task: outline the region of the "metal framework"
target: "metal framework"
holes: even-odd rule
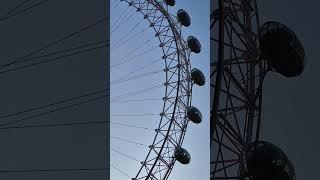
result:
[[[212,6],[211,17],[211,66],[211,72],[210,76],[211,82],[211,133],[210,141],[211,145],[211,156],[210,179],[248,179],[247,169],[245,163],[245,158],[246,150],[249,144],[259,139],[259,133],[261,117],[262,89],[263,80],[268,68],[266,61],[261,60],[259,49],[258,34],[259,26],[259,15],[256,0],[214,0]]]
[[[168,6],[163,0],[162,2],[155,0],[121,0],[135,8],[137,12],[141,13],[150,26],[155,32],[155,34],[160,43],[159,47],[162,48],[164,65],[165,65],[164,70],[166,81],[164,84],[165,90],[165,94],[163,100],[163,105],[162,112],[160,115],[160,120],[152,145],[149,146],[149,151],[145,159],[141,164],[139,170],[133,179],[148,179],[163,180],[168,178],[175,163],[174,150],[182,145],[188,122],[186,110],[191,104],[192,84],[190,76],[190,70],[191,68],[189,58],[191,52],[188,47],[181,34],[182,26],[178,21],[176,17],[168,13]]]

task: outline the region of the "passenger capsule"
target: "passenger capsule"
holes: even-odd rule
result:
[[[191,21],[190,17],[186,11],[182,9],[179,9],[177,13],[178,20],[182,25],[187,27],[191,25]]]
[[[200,86],[203,86],[205,83],[205,78],[204,74],[198,69],[194,68],[191,70],[191,78],[194,83]]]
[[[175,4],[175,0],[165,0],[165,3],[170,6],[174,6]]]
[[[197,124],[201,122],[202,120],[202,116],[201,112],[195,107],[191,106],[187,108],[187,115],[188,119],[192,121],[192,122]]]
[[[252,179],[259,180],[273,180],[271,179],[278,180],[293,180],[295,175],[293,166],[284,153],[281,149],[270,143],[261,141],[256,141],[250,145],[248,150],[246,163],[248,168],[248,172]]]
[[[179,147],[175,150],[174,154],[174,158],[175,156],[176,160],[182,164],[189,164],[191,160],[191,158],[190,154],[187,152],[188,151],[180,147]]]
[[[299,75],[303,72],[305,65],[305,52],[303,46],[296,36],[295,33],[286,26],[280,23],[276,22],[266,22],[262,27],[260,31],[260,46],[263,58],[267,60],[273,69],[279,73],[287,77],[294,77]]]
[[[201,45],[199,41],[196,37],[192,36],[189,36],[187,40],[189,49],[192,51],[190,52],[199,53],[201,52]]]

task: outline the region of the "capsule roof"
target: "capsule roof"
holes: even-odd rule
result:
[[[303,46],[293,31],[286,26],[278,22],[266,22],[260,30],[260,47],[263,58],[267,60],[273,69],[277,72],[287,77],[294,77],[300,75],[303,71],[305,67],[305,52]]]

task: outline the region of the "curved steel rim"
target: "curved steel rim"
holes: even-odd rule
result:
[[[189,77],[191,66],[189,60],[189,56],[190,52],[188,48],[186,48],[186,42],[182,39],[181,32],[181,27],[178,22],[173,20],[171,16],[167,11],[168,8],[164,1],[161,3],[155,0],[138,1],[134,0],[120,0],[127,2],[131,6],[135,7],[145,18],[150,24],[154,24],[155,16],[157,12],[162,16],[162,20],[166,20],[169,26],[167,29],[172,31],[172,40],[175,44],[175,47],[171,47],[161,46],[163,54],[165,57],[171,48],[177,49],[174,56],[177,56],[177,63],[176,67],[170,67],[171,63],[167,58],[164,58],[165,62],[165,68],[176,69],[172,72],[166,71],[166,82],[170,82],[170,80],[176,73],[177,77],[177,80],[171,84],[165,83],[165,97],[167,97],[172,91],[176,89],[176,94],[174,99],[174,103],[170,104],[174,106],[171,113],[165,113],[171,107],[167,107],[168,99],[164,99],[164,102],[159,125],[152,144],[146,157],[134,179],[160,179],[154,174],[158,174],[164,171],[161,175],[161,179],[167,179],[169,176],[175,162],[173,157],[170,162],[163,163],[164,159],[162,154],[166,144],[170,144],[175,147],[179,147],[182,145],[188,122],[185,111],[186,108],[191,105],[192,85]],[[169,140],[173,124],[177,123],[174,118],[179,117],[177,110],[182,104],[184,111],[184,116],[179,124],[181,128],[178,140],[175,145],[172,140]],[[150,157],[153,151],[155,151],[155,146],[163,140],[160,150],[157,153],[157,157],[150,160]],[[157,164],[161,164],[162,162],[167,168],[162,170],[156,169]],[[171,114],[169,122],[165,123],[164,114]],[[152,27],[156,33],[162,34],[162,32],[155,28],[155,23]],[[161,135],[166,137],[158,143],[157,139]],[[165,131],[160,129],[168,123],[170,123]],[[166,43],[158,36],[159,43]],[[148,164],[151,160],[155,161],[151,164]],[[146,175],[142,174],[144,169]],[[163,22],[159,22],[161,27]],[[148,14],[151,14],[154,13],[152,17]],[[182,80],[183,77],[188,80]],[[169,35],[167,34],[164,36],[169,37]],[[173,152],[171,150],[166,153]],[[182,103],[184,98],[185,103]],[[172,90],[169,88],[172,87]],[[169,31],[165,32],[169,33]]]

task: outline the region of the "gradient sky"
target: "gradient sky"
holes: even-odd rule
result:
[[[190,165],[182,165],[177,162],[169,179],[205,179],[209,177],[209,120],[209,103],[208,99],[209,95],[209,88],[208,84],[203,87],[199,87],[195,86],[193,91],[192,104],[200,109],[203,114],[203,122],[198,125],[191,123],[189,124],[183,147],[189,151],[192,159]],[[195,36],[202,42],[202,52],[199,54],[192,54],[191,58],[192,66],[201,69],[208,79],[209,73],[209,1],[204,1],[201,3],[193,3],[195,1],[187,0],[185,1],[177,1],[175,7],[170,7],[170,13],[176,14],[177,10],[181,8],[186,10],[190,14],[192,21],[191,26],[183,29],[183,34],[186,39],[190,34]],[[120,122],[135,123],[142,126],[153,125],[154,129],[156,124],[151,124],[156,121],[159,117],[140,117],[138,122],[134,117],[130,120],[112,116],[114,114],[120,114],[159,113],[163,104],[154,102],[144,106],[125,104],[127,105],[111,104],[111,120]],[[112,43],[117,41],[123,33],[119,27],[118,33],[111,34],[111,66],[121,59],[121,57],[133,48],[139,46],[140,43],[152,36],[154,33],[151,29],[146,33],[134,43],[129,44],[121,50],[112,50]],[[111,136],[123,137],[147,144],[151,143],[154,133],[137,132],[133,130],[130,130],[111,125]],[[138,89],[148,84],[156,84],[163,79],[159,76],[155,76],[158,78],[152,78],[114,87],[111,84],[111,102],[113,97],[133,89]],[[115,147],[120,151],[140,159],[145,156],[147,148],[141,149],[131,145],[123,144],[111,139],[111,148]],[[137,163],[131,163],[129,160],[111,152],[111,163],[115,164],[124,171],[130,175],[135,174],[137,170]],[[119,69],[111,69],[111,81],[133,69],[139,66],[138,61],[130,66]],[[125,5],[111,10],[111,32],[113,23],[127,6]],[[155,51],[150,54],[144,56],[139,62],[144,60],[148,61],[156,59],[162,56],[160,51]],[[113,169],[111,172],[111,179],[116,180],[127,179],[124,175]],[[162,90],[157,90],[143,96],[157,97],[161,99],[163,92]],[[123,29],[129,30],[133,24],[130,20]],[[147,48],[158,45],[158,41],[153,41]],[[141,18],[141,15],[133,18],[137,23]],[[159,67],[151,67],[156,69]],[[155,121],[150,122],[150,119]]]

